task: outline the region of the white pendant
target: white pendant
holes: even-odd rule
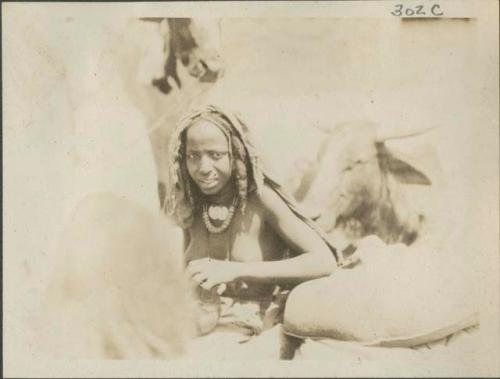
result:
[[[228,216],[229,212],[228,208],[224,206],[210,206],[208,210],[208,214],[211,219],[216,220],[224,221]]]

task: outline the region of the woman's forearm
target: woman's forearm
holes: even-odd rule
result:
[[[240,279],[253,279],[264,280],[268,279],[272,280],[277,279],[295,279],[300,281],[312,279],[330,275],[336,267],[336,260],[332,257],[325,257],[319,254],[306,253],[293,258],[277,261],[251,262],[240,262]]]

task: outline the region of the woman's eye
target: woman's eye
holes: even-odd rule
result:
[[[221,159],[224,155],[224,153],[222,152],[212,152],[211,154],[213,159],[217,159],[215,160]]]
[[[197,154],[193,153],[188,153],[187,155],[187,159],[193,161],[191,160],[196,160],[197,158]]]

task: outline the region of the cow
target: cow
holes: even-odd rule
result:
[[[372,122],[362,121],[352,121],[339,124],[334,128],[323,130],[327,134],[317,153],[316,162],[303,174],[301,183],[295,190],[294,195],[320,226],[338,243],[345,246],[368,235],[376,235],[389,244],[401,242],[409,246],[416,240],[426,219],[426,213],[421,209],[411,209],[411,199],[405,198],[405,190],[403,186],[431,186],[431,180],[421,171],[393,154],[386,142],[399,136],[385,136],[381,134],[382,129]],[[412,133],[418,135],[423,131]]]
[[[288,298],[284,316],[284,332],[281,353],[281,359],[294,359],[296,351],[307,351],[310,341],[299,336],[311,336],[331,342],[335,339],[356,340],[353,336],[360,325],[378,326],[394,332],[398,325],[413,320],[400,330],[399,334],[418,335],[410,329],[427,319],[436,323],[427,330],[443,328],[443,335],[429,337],[430,343],[443,343],[443,337],[454,338],[465,328],[470,334],[479,323],[480,300],[479,289],[464,284],[478,281],[474,257],[477,252],[476,242],[466,235],[471,226],[460,203],[461,199],[450,195],[462,190],[466,182],[464,165],[467,155],[460,157],[460,149],[449,149],[460,136],[455,128],[444,127],[394,131],[393,127],[383,127],[372,122],[353,121],[336,125],[332,128],[321,128],[326,137],[318,149],[316,160],[302,176],[302,181],[293,193],[312,218],[326,231],[333,244],[341,250],[341,266],[353,270],[342,270],[331,277],[303,283],[293,289]],[[425,138],[417,149],[421,153],[403,159],[395,147],[403,142],[402,138],[407,141]],[[422,342],[408,340],[406,347],[417,347]],[[302,312],[305,308],[316,308],[315,316]],[[463,323],[452,324],[459,317]],[[343,334],[337,332],[348,324]],[[323,353],[331,354],[336,352],[326,349]],[[435,137],[439,144],[431,143]],[[382,333],[375,331],[379,339]],[[361,318],[352,317],[359,314]]]
[[[181,265],[180,231],[160,219],[157,186],[161,173],[160,164],[158,132],[166,133],[178,116],[201,91],[213,84],[196,69],[179,64],[176,69],[179,81],[167,78],[175,90],[165,94],[152,81],[164,75],[164,64],[168,58],[169,34],[168,22],[152,23],[134,19],[120,19],[104,23],[84,18],[74,18],[51,23],[32,23],[33,27],[16,38],[26,62],[35,62],[45,74],[36,78],[24,74],[19,84],[28,100],[32,92],[52,88],[48,95],[36,99],[36,103],[19,113],[28,115],[36,113],[42,116],[37,122],[24,128],[12,123],[9,132],[11,145],[19,149],[33,139],[36,153],[24,160],[26,171],[37,172],[42,179],[30,186],[17,188],[17,197],[37,200],[34,215],[43,215],[43,221],[33,216],[23,220],[23,233],[30,233],[32,244],[23,244],[15,255],[27,262],[21,268],[34,300],[31,315],[27,321],[26,347],[38,342],[42,353],[66,357],[110,358],[155,357],[167,358],[181,355],[184,344],[191,334],[189,290],[185,290]],[[217,44],[217,19],[184,22],[195,34],[200,46],[208,46],[213,37],[203,34],[204,30],[214,30]],[[40,134],[58,141],[49,147]],[[203,56],[205,50],[198,48],[192,62]],[[47,54],[37,54],[29,43],[36,46]],[[38,190],[48,196],[33,196]],[[73,64],[85,59],[86,65]],[[42,308],[37,308],[43,295]],[[212,67],[212,57],[206,67]]]

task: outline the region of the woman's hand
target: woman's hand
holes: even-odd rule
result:
[[[188,264],[187,269],[193,280],[197,282],[204,289],[209,290],[220,284],[231,282],[241,276],[241,263],[237,262],[232,262],[212,259],[210,258],[202,258],[204,259],[193,260]]]

